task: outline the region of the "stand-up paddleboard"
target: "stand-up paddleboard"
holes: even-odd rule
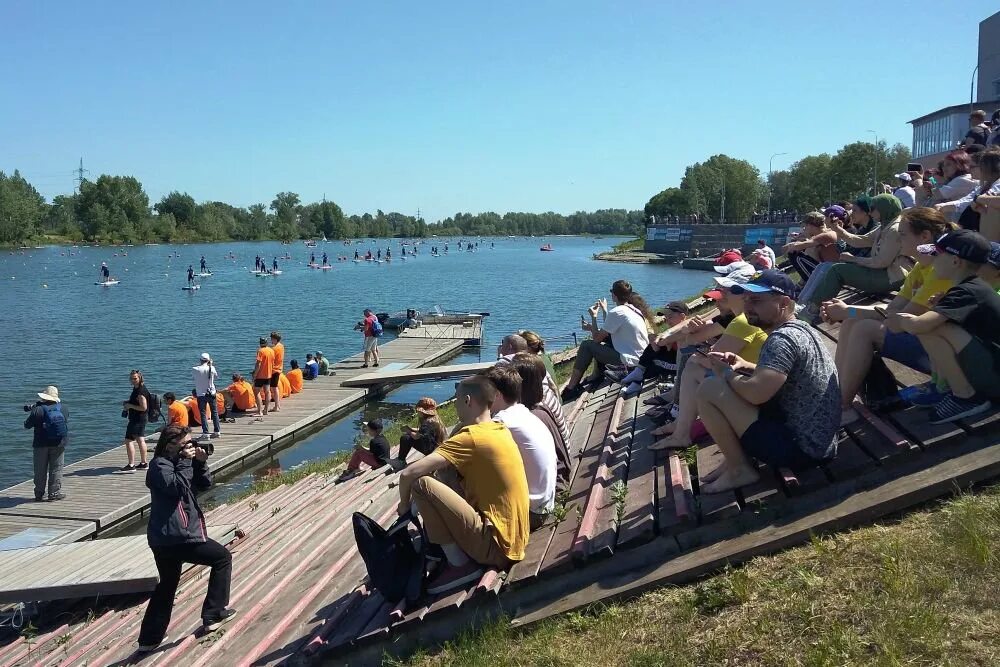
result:
[[[363,260],[358,259],[354,259],[353,262],[355,263],[359,263]]]
[[[315,263],[307,263],[307,266],[310,268],[319,268],[319,265]]]
[[[323,265],[316,268],[319,268],[321,270],[330,270],[334,267],[331,265],[327,265],[329,264],[325,265]]]
[[[96,285],[105,287],[117,285],[121,282],[117,280],[109,280],[107,281],[100,281],[93,283]]]
[[[199,290],[201,286],[199,285],[192,285],[188,286],[182,286],[181,289],[185,291],[192,291]]]
[[[213,273],[211,272],[200,272],[202,273],[197,273],[194,275],[201,277],[209,277],[213,275]]]

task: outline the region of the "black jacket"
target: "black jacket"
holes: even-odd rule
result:
[[[152,547],[204,542],[207,538],[203,513],[196,499],[196,492],[210,488],[212,482],[208,464],[193,459],[179,458],[175,460],[164,456],[157,456],[152,459],[146,477],[146,484],[151,493],[151,508],[147,534],[148,543]]]
[[[67,430],[67,434],[58,445],[53,445],[46,441],[44,432],[42,426],[45,419],[44,411],[42,406],[51,406],[58,405],[54,402],[38,402],[28,415],[24,423],[24,429],[33,428],[33,447],[37,448],[51,446],[56,446],[60,445],[65,447],[68,443],[69,436]],[[69,418],[68,412],[63,404],[58,404],[68,426]]]

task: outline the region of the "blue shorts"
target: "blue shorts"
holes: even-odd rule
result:
[[[741,446],[748,455],[775,468],[785,467],[797,471],[816,467],[824,462],[815,459],[804,452],[799,445],[795,435],[784,422],[766,418],[760,418],[749,426],[740,439]]]
[[[931,371],[930,359],[916,335],[906,332],[894,332],[886,330],[881,352],[882,357],[894,360],[913,369],[929,375]]]

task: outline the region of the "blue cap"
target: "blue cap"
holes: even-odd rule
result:
[[[734,294],[751,293],[774,293],[784,295],[794,299],[797,295],[798,289],[794,282],[781,271],[772,269],[756,273],[748,283],[734,285],[728,289]]]

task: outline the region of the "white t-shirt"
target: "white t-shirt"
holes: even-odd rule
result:
[[[214,366],[204,363],[192,368],[196,396],[200,396],[216,393],[216,389],[213,381],[218,378],[218,372]]]
[[[772,268],[776,266],[777,262],[775,253],[773,249],[765,244],[765,245],[757,247],[767,256],[771,263]]]
[[[554,510],[557,460],[554,441],[551,434],[542,421],[534,415],[520,402],[496,413],[492,419],[507,426],[520,451],[525,470],[528,486],[530,511],[539,514]]]
[[[897,197],[902,204],[904,209],[915,206],[915,201],[916,201],[914,188],[910,186],[903,186],[893,190],[893,195]]]
[[[626,365],[635,366],[648,344],[648,337],[645,319],[637,309],[633,306],[627,304],[612,308],[608,313],[602,329],[610,334],[613,347],[619,354]]]

